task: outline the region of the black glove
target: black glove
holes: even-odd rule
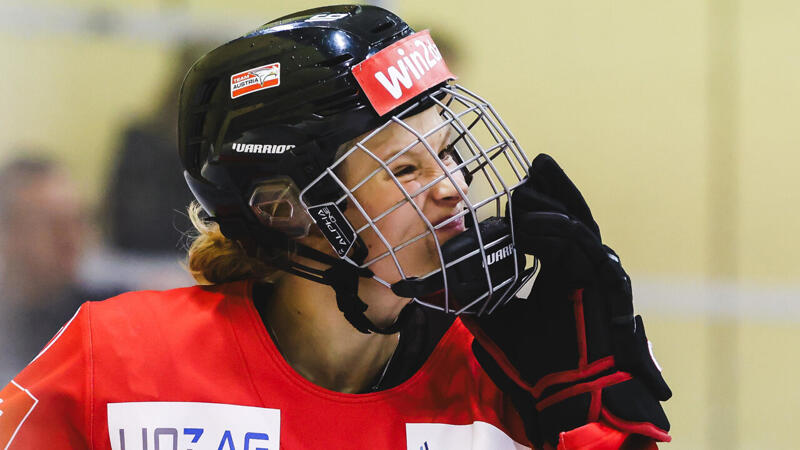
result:
[[[669,423],[659,403],[672,396],[650,352],[641,317],[634,317],[630,282],[615,253],[602,244],[598,227],[579,191],[551,157],[541,154],[533,161],[527,181],[513,192],[510,209],[517,249],[541,259],[542,267],[527,300],[515,299],[488,317],[461,317],[476,339],[474,349],[478,359],[495,382],[509,394],[526,422],[529,437],[537,446],[546,441],[556,446],[559,434],[591,422],[602,421],[623,431],[645,435],[659,441],[669,441]]]

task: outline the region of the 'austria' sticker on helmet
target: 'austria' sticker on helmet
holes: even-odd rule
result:
[[[235,74],[231,76],[231,98],[234,99],[241,96],[269,88],[279,86],[280,82],[280,63],[273,63],[266,65],[257,67]]]
[[[383,115],[428,89],[444,81],[455,78],[446,65],[428,30],[424,30],[409,36],[381,50],[352,68],[353,74],[378,114]]]

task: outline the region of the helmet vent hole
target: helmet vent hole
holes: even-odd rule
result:
[[[191,172],[193,172],[200,169],[202,158],[201,151],[202,153],[202,145],[202,142],[192,143],[187,145],[187,154],[190,155],[190,160],[184,162],[188,167],[185,168]]]
[[[353,103],[358,97],[358,91],[354,89],[337,92],[336,95],[321,99],[317,103],[318,108],[315,113],[323,118],[337,114],[350,109],[353,107]]]
[[[346,54],[339,55],[335,57],[321,62],[317,64],[318,66],[329,67],[335,66],[346,62],[354,58],[350,53],[344,53]]]
[[[386,44],[390,43],[399,38],[404,37],[413,33],[407,25],[405,28],[398,30],[390,34],[383,37],[379,36],[377,41],[371,43],[372,46],[380,47]]]
[[[388,29],[394,26],[395,22],[391,20],[387,20],[387,21],[380,24],[375,27],[370,31],[373,33],[379,33]]]
[[[206,114],[205,112],[193,113],[191,117],[187,122],[188,127],[187,134],[189,136],[197,136],[201,134],[203,127]]]
[[[195,93],[195,95],[192,101],[192,106],[199,106],[204,104],[208,102],[219,79],[215,78],[205,82]]]

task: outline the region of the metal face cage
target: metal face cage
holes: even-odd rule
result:
[[[532,275],[536,268],[536,260],[517,252],[510,214],[511,193],[525,180],[530,162],[509,130],[488,102],[463,87],[451,83],[420,99],[381,126],[340,149],[340,156],[300,193],[300,201],[341,258],[356,266],[369,269],[375,274],[374,279],[389,288],[406,282],[425,286],[414,299],[425,306],[456,314],[488,314],[509,300]],[[427,129],[417,129],[415,116],[433,108],[439,118]],[[310,198],[320,198],[318,192],[331,190],[331,185],[338,188],[338,197],[324,204],[312,204]],[[364,260],[356,260],[352,247],[360,240],[369,250]],[[507,264],[495,264],[505,259]]]

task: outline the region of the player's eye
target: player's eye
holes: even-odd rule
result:
[[[405,165],[394,168],[392,172],[394,176],[399,178],[404,176],[413,174],[416,170],[416,167],[412,165]]]

